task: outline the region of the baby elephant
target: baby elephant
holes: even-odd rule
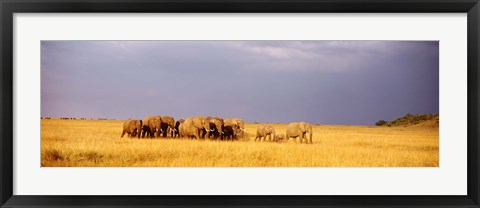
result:
[[[285,140],[285,134],[281,133],[280,134],[276,134],[274,140],[276,142],[284,142]]]
[[[273,141],[275,138],[274,139],[275,133],[275,129],[271,126],[265,126],[261,125],[257,127],[257,131],[255,139],[256,142],[257,140],[261,141],[263,137],[263,140],[266,141],[267,135],[269,140],[269,141]]]
[[[133,137],[138,136],[139,139],[140,137],[142,128],[143,124],[142,125],[142,120],[138,120],[128,119],[128,120],[124,122],[123,129],[123,131],[121,137],[123,137],[126,132],[128,134],[130,138]]]

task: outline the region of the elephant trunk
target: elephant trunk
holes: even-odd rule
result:
[[[144,126],[142,126],[142,131],[141,129],[142,136],[140,137],[144,138],[146,133],[146,127]]]
[[[223,125],[221,125],[219,131],[218,129],[220,140],[223,140]]]
[[[271,137],[271,141],[275,141],[275,139],[276,133],[274,128],[272,132],[272,133],[270,137]]]
[[[173,138],[175,133],[175,129],[174,124],[172,125],[170,125],[170,137]]]

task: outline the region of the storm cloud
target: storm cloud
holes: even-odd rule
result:
[[[390,120],[408,113],[439,113],[439,41],[433,41],[41,41],[41,111],[43,117],[75,117],[124,119],[129,118],[142,118],[147,115],[169,115],[179,118],[200,115],[227,117],[242,117],[248,122],[269,122],[282,123],[301,121],[323,124],[347,124],[372,125],[379,120]]]

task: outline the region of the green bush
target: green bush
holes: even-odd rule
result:
[[[376,122],[375,125],[378,126],[383,126],[387,125],[388,122],[384,120],[380,120]]]
[[[382,120],[376,122],[375,125],[378,126],[408,126],[418,124],[425,121],[436,119],[438,120],[439,116],[438,114],[419,114],[413,115],[409,113],[405,115],[405,116],[397,118],[389,122]]]

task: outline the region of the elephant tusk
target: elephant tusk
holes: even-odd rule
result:
[[[244,131],[245,133],[245,129],[240,128],[240,130]]]

